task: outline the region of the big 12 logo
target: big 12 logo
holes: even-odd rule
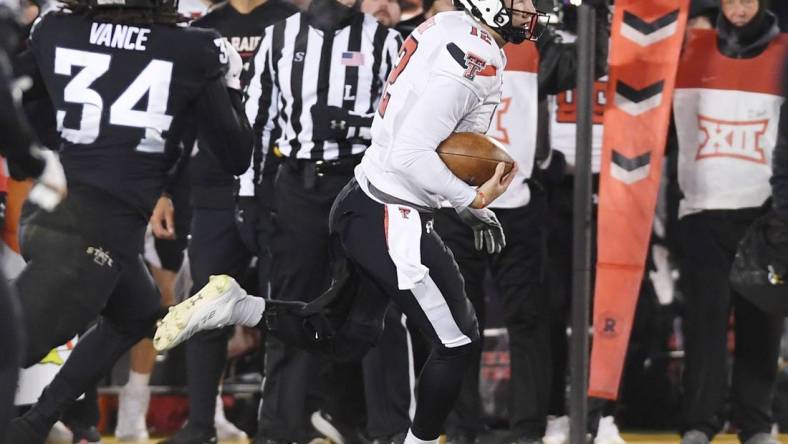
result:
[[[768,119],[749,121],[732,121],[716,119],[698,114],[698,120],[699,134],[698,132],[699,145],[696,160],[717,157],[729,157],[758,163],[766,164],[766,157],[761,146],[761,139],[768,128]]]

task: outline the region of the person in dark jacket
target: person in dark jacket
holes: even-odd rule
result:
[[[679,145],[678,181],[682,194],[679,211],[681,289],[684,298],[683,321],[685,354],[683,375],[682,444],[707,444],[721,429],[726,419],[721,412],[729,392],[732,410],[731,421],[738,431],[739,439],[746,444],[777,443],[770,433],[773,421],[771,408],[777,372],[777,362],[783,319],[777,314],[761,310],[727,280],[740,242],[748,229],[763,213],[763,206],[769,195],[770,157],[774,149],[782,94],[774,77],[784,63],[782,59],[788,40],[780,33],[776,18],[766,7],[765,0],[720,0],[721,11],[714,30],[695,30],[689,34],[679,67],[674,95],[674,114]],[[732,373],[728,376],[728,335],[731,312],[735,318],[735,345]],[[763,136],[739,139],[756,121]]]

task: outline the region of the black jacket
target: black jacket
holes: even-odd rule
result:
[[[576,43],[564,43],[562,38],[552,27],[548,27],[536,42],[540,57],[538,77],[540,99],[548,95],[553,95],[575,88],[578,64]],[[609,32],[607,18],[607,12],[605,8],[597,8],[596,17],[595,64],[595,78],[603,77],[606,73],[609,41]]]

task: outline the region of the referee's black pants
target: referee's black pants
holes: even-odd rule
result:
[[[462,278],[452,254],[432,227],[433,219],[432,214],[421,214],[422,232],[420,242],[421,262],[429,271],[428,275],[411,290],[399,290],[396,268],[389,254],[387,245],[388,227],[386,207],[368,197],[353,179],[345,188],[335,202],[331,217],[332,232],[337,238],[343,254],[356,270],[356,278],[362,280],[358,286],[365,292],[358,297],[379,301],[378,306],[385,310],[389,301],[393,302],[421,332],[431,347],[431,353],[423,367],[418,381],[416,409],[411,429],[416,437],[427,440],[437,438],[456,399],[467,368],[474,356],[478,355],[479,341],[478,324],[472,305],[465,295]]]
[[[235,209],[231,206],[220,208],[194,207],[192,211],[191,238],[188,248],[190,269],[193,282],[192,295],[208,283],[210,275],[227,274],[240,281],[243,274],[247,269],[252,256],[241,239],[235,219]],[[189,423],[195,426],[213,432],[215,407],[219,384],[227,359],[227,342],[235,327],[200,332],[186,342],[187,385],[189,396]]]
[[[156,320],[161,317],[160,296],[141,256],[147,220],[135,209],[95,188],[74,183],[70,184],[69,195],[52,214],[25,206],[21,228],[22,254],[28,264],[15,282],[21,304],[27,341],[22,366],[30,366],[41,360],[51,349],[68,341],[86,325],[100,315],[98,322],[80,339],[68,359],[35,405],[23,418],[45,437],[49,429],[75,399],[94,386],[124,352],[145,336],[151,335]]]
[[[24,346],[23,341],[23,333],[20,320],[21,313],[16,295],[9,286],[4,275],[0,272],[0,356],[4,357],[0,361],[0,441],[4,437],[6,425],[14,413],[14,400],[17,387],[17,381],[19,369],[21,362],[21,352]]]
[[[721,430],[725,419],[721,414],[722,406],[728,397],[727,344],[730,315],[732,309],[735,317],[735,349],[730,391],[732,406],[732,421],[739,431],[740,438],[743,442],[756,433],[769,433],[773,422],[771,409],[777,373],[777,363],[783,318],[762,312],[730,287],[728,278],[737,247],[745,231],[760,214],[760,208],[704,211],[683,217],[679,223],[683,255],[681,263],[681,284],[685,300],[683,326],[686,353],[683,380],[684,390],[683,423],[682,431],[699,430],[712,437]]]
[[[272,258],[271,279],[271,298],[282,300],[309,301],[316,298],[329,287],[331,276],[331,242],[328,225],[329,214],[334,200],[351,177],[326,175],[314,178],[314,186],[306,186],[305,173],[284,162],[279,168],[274,187],[273,231],[270,244]],[[266,339],[266,359],[258,437],[299,442],[307,441],[313,437],[310,414],[324,406],[330,407],[333,418],[347,424],[352,421],[337,403],[325,402],[325,398],[346,399],[345,405],[358,404],[358,398],[364,395],[362,380],[338,382],[357,373],[344,371],[340,368],[327,369],[331,387],[321,384],[328,364],[321,358],[306,351],[289,346],[270,335]],[[410,396],[381,397],[379,392],[367,393],[366,402],[370,420],[369,429],[375,433],[386,434],[408,430],[408,406],[400,404],[393,406],[388,403],[404,403]],[[367,359],[363,362],[365,378],[382,378],[388,380],[370,384],[377,386],[393,384],[401,390],[409,390],[408,372],[388,368],[389,373],[381,371],[379,366],[388,360]],[[387,351],[386,357],[400,355],[403,363],[407,363],[407,349]],[[386,326],[400,331],[394,337],[404,338],[405,328],[392,322]],[[392,341],[403,345],[403,339]],[[334,392],[341,387],[339,394]]]
[[[493,256],[477,251],[474,246],[472,230],[461,221],[453,209],[438,211],[435,227],[453,253],[465,281],[465,290],[477,313],[483,331],[485,307],[483,286],[484,274],[489,267],[503,298],[504,321],[509,333],[511,372],[509,399],[510,427],[515,436],[540,439],[544,434],[552,377],[552,356],[550,344],[550,322],[549,297],[544,276],[546,232],[546,198],[543,191],[534,191],[529,205],[519,208],[494,210],[504,230],[507,244],[501,253]],[[446,425],[448,435],[475,436],[482,429],[479,389],[479,368],[481,355],[479,351],[467,372],[459,399]]]

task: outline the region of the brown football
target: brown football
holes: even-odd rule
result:
[[[455,132],[442,142],[437,149],[440,158],[456,176],[470,185],[478,186],[484,183],[492,177],[498,163],[503,162],[507,163],[505,173],[510,172],[514,165],[514,161],[504,147],[495,139],[483,134],[468,132]]]

